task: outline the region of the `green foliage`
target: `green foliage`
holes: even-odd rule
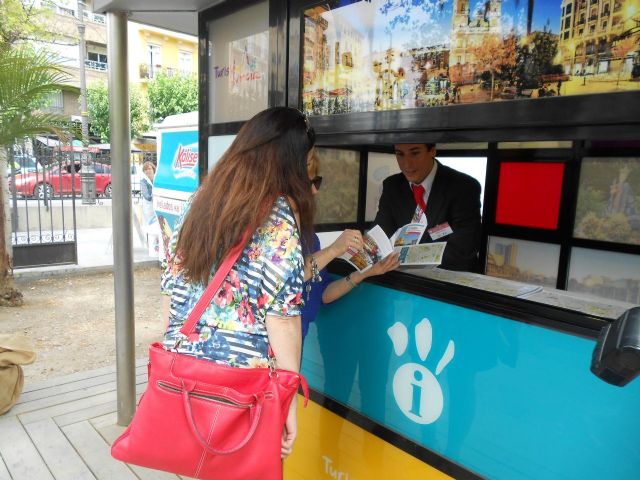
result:
[[[604,191],[599,189],[594,188],[590,185],[580,185],[579,194],[579,198],[576,211],[576,218],[581,219],[586,216],[590,212],[594,212],[600,214],[604,214],[606,207],[607,198]]]
[[[37,8],[34,1],[18,0],[0,0],[0,48],[11,46],[19,43],[36,39],[40,41],[54,41],[54,34],[47,30],[47,21],[52,14],[51,10],[43,7],[49,4],[54,5],[46,1],[41,2],[42,6]]]
[[[16,138],[44,133],[52,133],[64,138],[69,130],[69,126],[64,117],[60,115],[36,110],[45,103],[50,96],[63,90],[78,90],[65,84],[69,79],[69,75],[56,65],[56,57],[46,52],[35,53],[26,48],[0,48],[0,145],[11,145]]]
[[[541,76],[546,74],[559,73],[563,72],[562,67],[559,68],[553,64],[558,48],[558,37],[545,29],[544,31],[533,32],[526,43],[522,44],[517,47],[517,72],[522,88],[536,88],[542,85]]]
[[[198,109],[198,89],[196,75],[179,75],[169,76],[163,73],[161,73],[148,83],[148,95],[151,108],[151,117],[153,122],[158,122],[170,115],[191,112]]]
[[[109,118],[109,97],[106,83],[102,82],[91,84],[87,89],[87,102],[90,124],[90,129],[93,134],[99,136],[102,142],[107,143],[110,137]],[[148,113],[149,109],[147,97],[135,87],[131,87],[129,92],[130,102],[130,111],[131,129],[130,133],[132,138],[140,135],[149,129],[150,125]]]
[[[633,244],[640,244],[640,233],[632,229],[628,219],[623,213],[617,213],[609,217],[598,217],[594,212],[588,212],[579,224],[579,236],[590,239]]]

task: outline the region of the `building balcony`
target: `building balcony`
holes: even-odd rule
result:
[[[598,17],[596,14],[595,16],[592,16],[588,18],[589,22],[597,21]]]
[[[601,17],[609,17],[610,15],[610,11],[606,10],[601,13]]]
[[[83,11],[83,17],[84,19],[94,23],[102,24],[106,24],[106,18],[104,15],[98,14],[91,12]]]
[[[101,71],[106,71],[108,68],[108,64],[105,62],[96,61],[87,59],[85,59],[85,67],[91,69]]]
[[[585,24],[585,20],[584,19],[580,19],[579,21],[578,19],[577,25],[581,25]]]
[[[104,15],[98,14],[85,10],[83,10],[83,20],[91,22],[101,24],[106,24],[106,18]],[[60,15],[72,17],[77,18],[77,12],[74,8],[69,8],[57,5],[52,5],[50,8],[53,12]]]
[[[194,74],[194,72],[186,70],[181,70],[176,68],[170,67],[165,67],[161,65],[153,65],[144,63],[139,65],[139,79],[151,79],[155,78],[158,74],[162,73],[169,77],[181,75],[182,76],[189,76]]]

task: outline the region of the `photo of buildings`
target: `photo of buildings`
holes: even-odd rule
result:
[[[582,292],[604,298],[618,300],[636,304],[640,304],[640,261],[636,255],[579,248],[572,248],[567,291]]]
[[[344,1],[339,8],[331,9],[326,4],[305,10],[303,53],[303,105],[306,112],[314,115],[438,106],[462,103],[472,103],[611,92],[640,89],[640,0],[544,0],[521,2],[514,0],[442,0],[438,2],[411,2],[384,0]]]
[[[558,265],[560,249],[559,245],[498,237],[490,237],[487,252],[486,275],[529,283],[551,288],[556,287]]]

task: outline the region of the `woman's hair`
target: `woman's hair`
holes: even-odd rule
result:
[[[151,169],[155,175],[156,169],[156,168],[154,164],[150,161],[145,161],[142,166],[142,171],[145,172],[149,169]]]
[[[211,267],[222,260],[248,229],[252,233],[269,217],[274,201],[280,196],[287,196],[300,217],[303,243],[307,243],[312,234],[314,203],[308,177],[306,159],[315,142],[315,134],[304,115],[296,109],[285,107],[273,107],[257,114],[241,128],[236,138],[206,178],[194,197],[179,234],[176,249],[181,269],[188,281],[208,283]]]
[[[319,174],[320,168],[319,161],[317,157],[317,154],[313,154],[308,160],[307,163],[308,175],[313,178]]]

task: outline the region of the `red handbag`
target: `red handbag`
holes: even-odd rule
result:
[[[282,480],[281,439],[290,404],[301,384],[307,406],[308,390],[304,376],[291,371],[272,368],[235,368],[166,350],[158,342],[150,346],[148,384],[131,424],[112,446],[111,455],[121,461],[203,480]],[[180,332],[188,336],[194,333],[196,324],[242,251],[245,242],[241,242],[230,252],[190,314]]]

